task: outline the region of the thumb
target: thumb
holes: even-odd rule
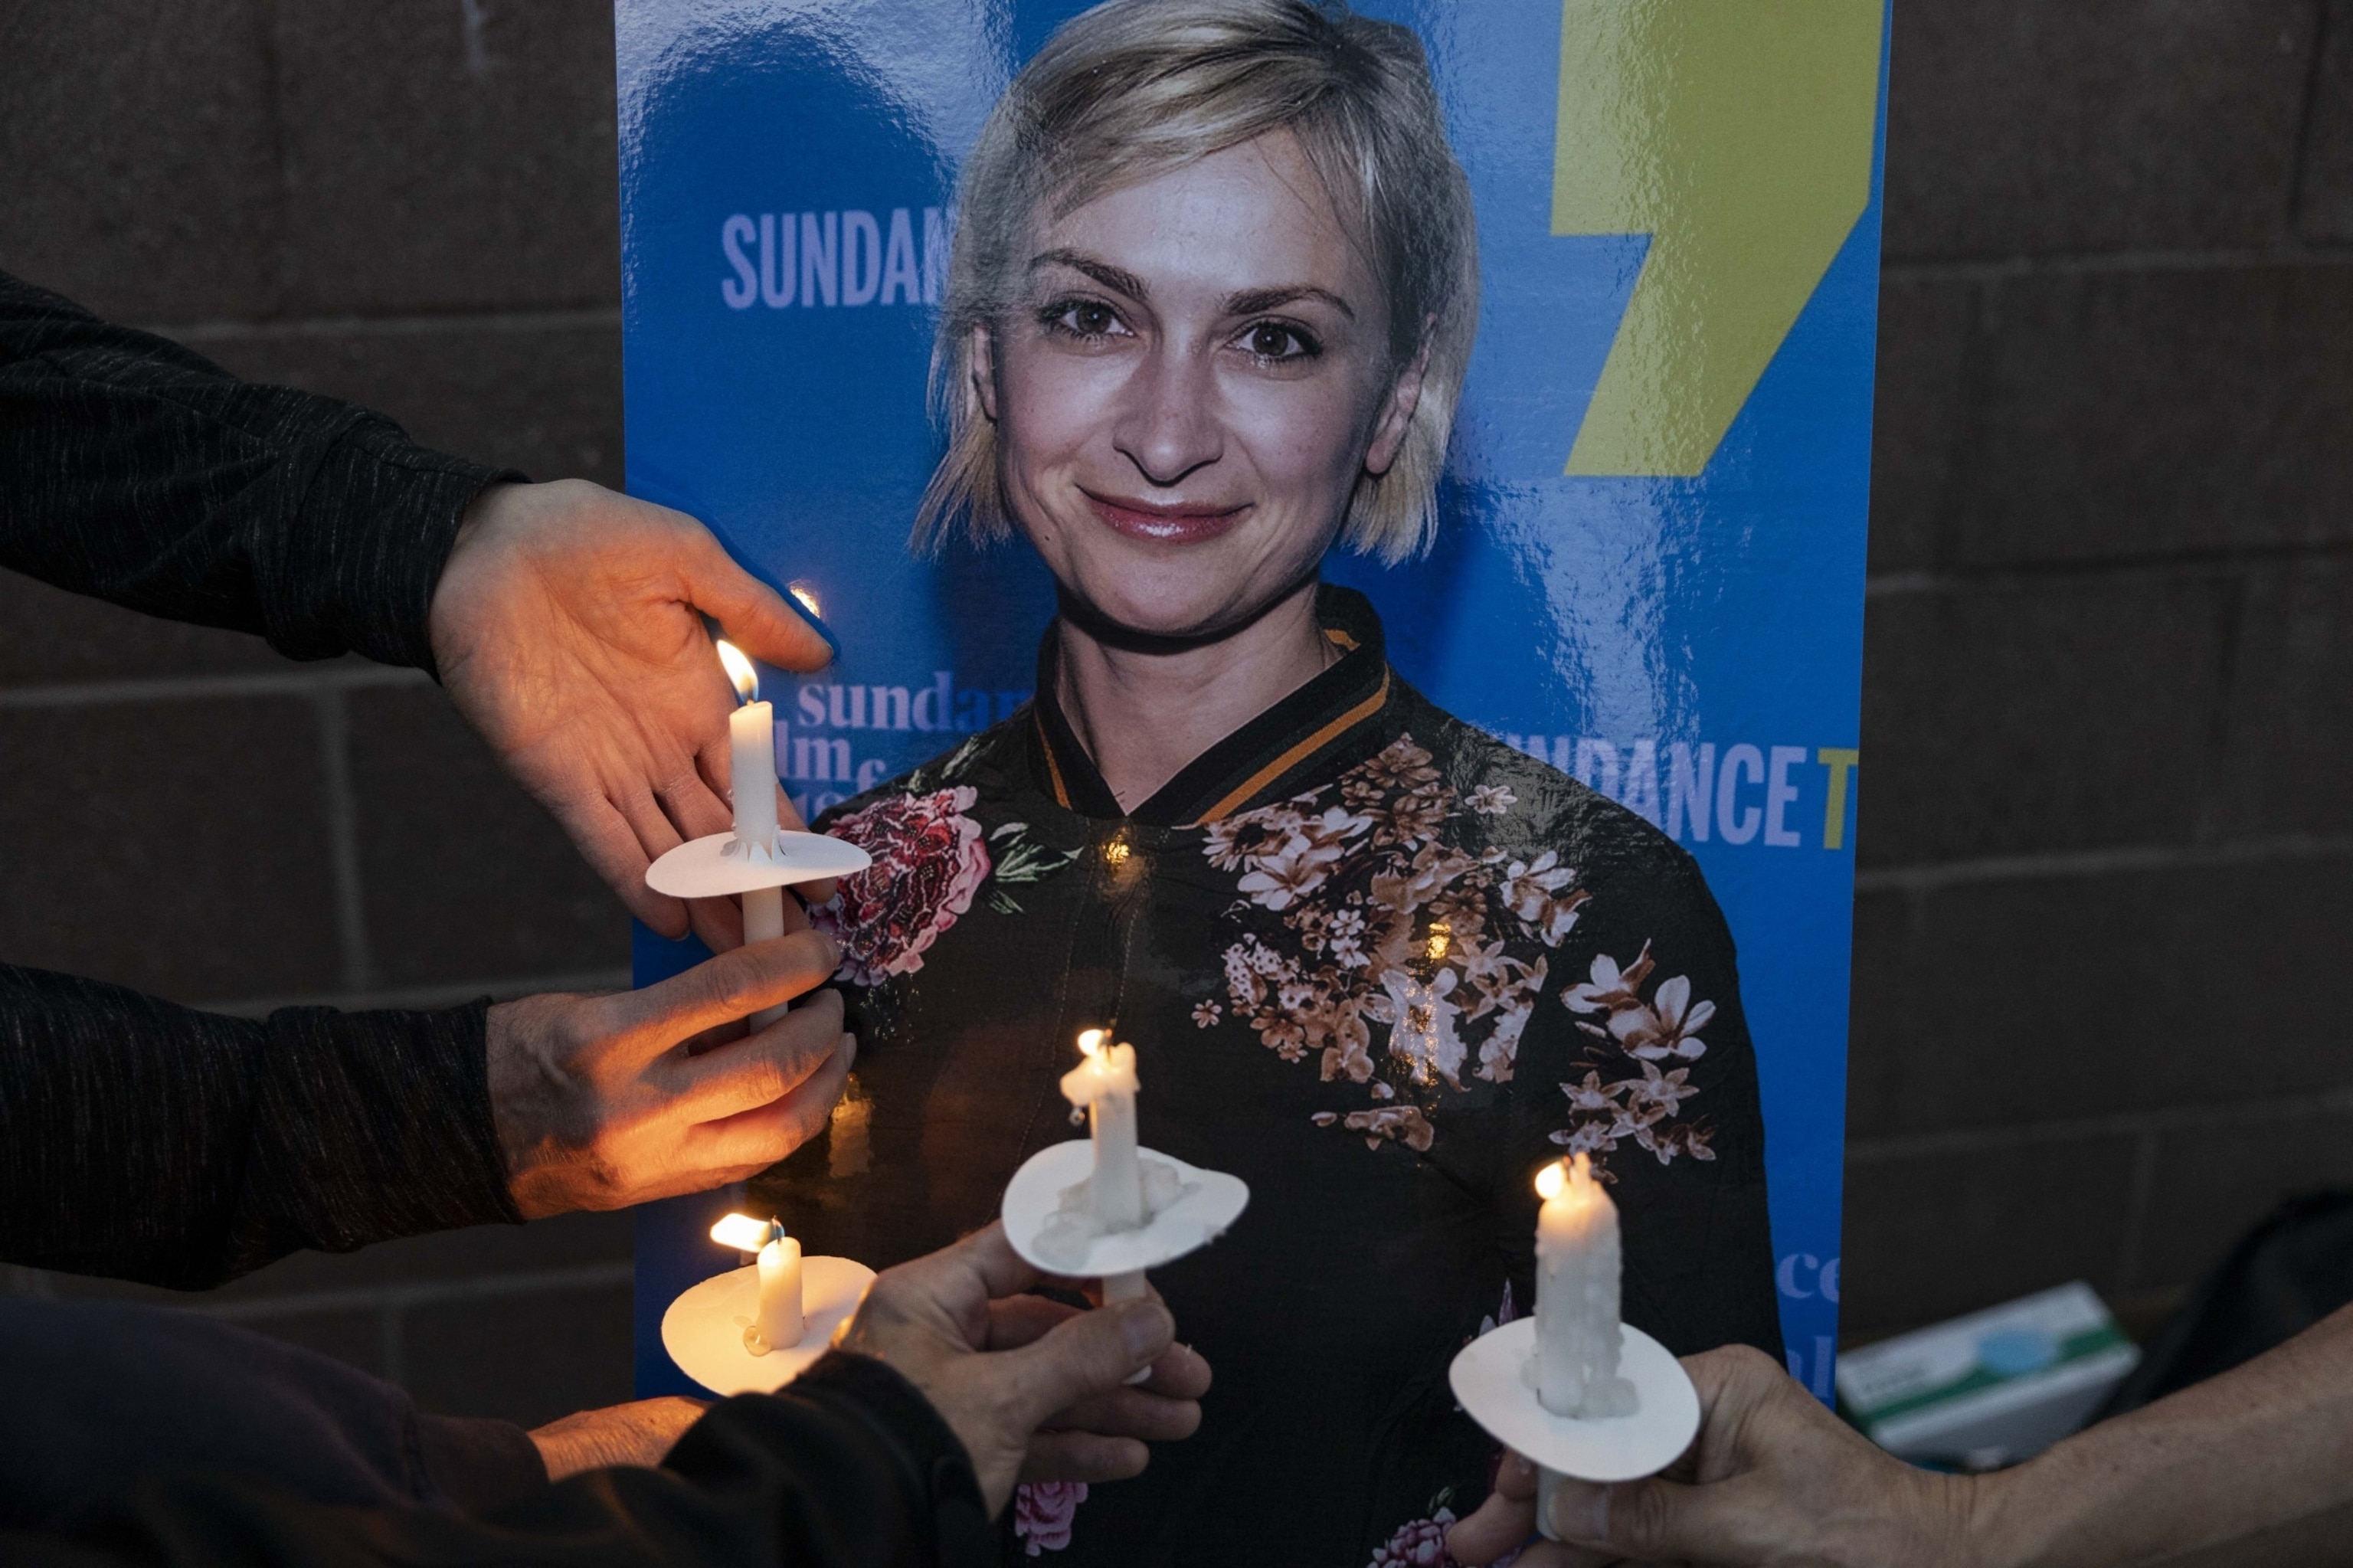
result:
[[[788,1001],[826,983],[839,963],[839,950],[830,935],[809,928],[729,950],[658,984],[601,999],[610,1008],[616,1033],[630,1037],[635,1055],[648,1059],[666,1052],[680,1040]]]
[[[1174,1319],[1166,1308],[1155,1300],[1140,1299],[1114,1304],[1070,1318],[1028,1346],[1001,1354],[1013,1364],[1015,1393],[1011,1405],[1026,1436],[1051,1416],[1081,1400],[1116,1390],[1137,1369],[1149,1364],[1174,1341]]]
[[[697,609],[717,619],[728,639],[751,656],[777,668],[805,673],[822,669],[838,653],[838,642],[829,629],[796,601],[790,601],[739,567],[706,531],[704,544],[685,575],[690,598]]]
[[[1599,1548],[1643,1563],[1694,1559],[1719,1562],[1726,1546],[1749,1535],[1736,1508],[1729,1519],[1721,1517],[1722,1488],[1690,1486],[1653,1478],[1604,1486],[1565,1478],[1554,1489],[1548,1514],[1553,1530],[1563,1542],[1584,1547]]]

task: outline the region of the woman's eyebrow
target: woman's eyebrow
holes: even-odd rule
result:
[[[1059,264],[1071,268],[1099,283],[1140,303],[1146,302],[1148,290],[1142,279],[1124,270],[1071,249],[1057,249],[1039,254],[1030,260],[1028,270],[1033,272],[1043,267]]]
[[[1311,285],[1295,285],[1240,291],[1229,296],[1225,303],[1226,314],[1246,315],[1276,309],[1303,299],[1317,300],[1332,306],[1351,321],[1356,320],[1356,313],[1343,298],[1324,289]]]

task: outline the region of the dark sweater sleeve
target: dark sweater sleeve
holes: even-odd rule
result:
[[[0,965],[0,1191],[28,1197],[0,1205],[0,1261],[186,1288],[205,1288],[301,1248],[343,1252],[376,1241],[468,1224],[518,1222],[491,1115],[485,1053],[486,1003],[441,1012],[340,1012],[322,1008],[284,1009],[263,1022],[206,1014],[103,983]]]
[[[225,1568],[251,1564],[401,1564],[415,1568],[521,1563],[602,1568],[981,1568],[997,1561],[997,1541],[962,1446],[917,1390],[881,1362],[835,1352],[775,1395],[743,1395],[717,1405],[691,1428],[659,1469],[619,1468],[586,1473],[478,1515],[421,1507],[324,1507],[254,1478],[220,1474],[153,1477],[59,1532],[0,1534],[0,1557],[38,1564],[170,1564],[176,1568]]]
[[[289,657],[315,660],[353,652],[385,663],[433,669],[426,611],[466,507],[490,482],[516,476],[417,447],[390,420],[321,396],[244,383],[202,357],[159,337],[104,323],[63,299],[0,273],[0,561],[1,565],[58,587],[160,617],[255,632]]]
[[[422,1413],[403,1389],[323,1355],[199,1313],[114,1302],[0,1298],[0,1386],[8,1389],[8,1420],[0,1423],[0,1528],[44,1531],[62,1529],[143,1478],[198,1467],[254,1475],[312,1503],[417,1505],[478,1513],[536,1493],[549,1485],[544,1464],[530,1436],[512,1423]]]

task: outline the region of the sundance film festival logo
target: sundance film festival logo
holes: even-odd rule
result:
[[[1820,833],[1810,841],[1822,849],[1837,851],[1846,847],[1850,796],[1859,770],[1859,750],[1850,747],[1672,742],[1662,747],[1654,738],[1620,742],[1590,736],[1496,733],[1496,738],[1571,776],[1680,841],[1798,849],[1809,842],[1808,821],[1800,801],[1819,800]]]
[[[945,279],[954,208],[899,207],[882,212],[857,209],[731,215],[721,226],[720,249],[730,273],[720,281],[721,300],[731,310],[919,305],[936,305]]]

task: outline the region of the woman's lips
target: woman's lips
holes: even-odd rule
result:
[[[1248,511],[1247,505],[1219,509],[1198,506],[1161,506],[1127,499],[1106,498],[1087,493],[1087,500],[1096,514],[1107,526],[1127,536],[1166,544],[1185,545],[1206,541],[1229,531]]]

